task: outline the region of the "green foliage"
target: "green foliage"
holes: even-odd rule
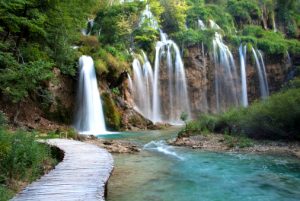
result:
[[[114,95],[119,96],[121,94],[119,88],[116,87],[111,90]]]
[[[276,17],[278,18],[280,23],[288,37],[293,38],[295,38],[299,36],[300,16],[300,2],[296,0],[290,0],[286,1],[282,0],[277,0],[277,4],[276,7],[277,13]]]
[[[211,46],[211,42],[214,36],[215,31],[211,30],[203,30],[203,31],[191,29],[187,29],[176,33],[172,35],[172,36],[176,42],[177,42],[183,46],[189,47],[190,46],[203,43],[206,47],[210,48]]]
[[[164,9],[164,11],[162,14],[162,24],[163,28],[167,33],[171,33],[179,31],[184,29],[185,28],[186,20],[186,16],[188,8],[188,7],[185,0],[160,0],[161,4]]]
[[[96,34],[100,31],[99,41],[103,44],[108,44],[112,45],[120,42],[129,46],[132,41],[131,33],[138,28],[140,12],[144,9],[145,5],[143,2],[131,2],[133,3],[128,3],[117,5],[117,4],[110,7],[102,7],[99,11],[95,20],[95,24],[93,29],[93,33]]]
[[[188,114],[184,112],[182,112],[180,118],[182,121],[186,122],[188,117]]]
[[[14,195],[13,191],[9,189],[3,185],[3,187],[0,183],[0,201],[5,201],[10,200],[13,196]]]
[[[229,12],[234,18],[237,24],[240,26],[247,24],[249,24],[253,21],[257,21],[260,20],[261,15],[262,15],[259,7],[257,3],[253,1],[241,0],[229,0],[228,3],[227,8]]]
[[[119,130],[121,125],[121,115],[116,106],[110,94],[108,93],[104,93],[101,95],[103,103],[103,107],[105,118],[106,125],[110,128],[115,130]]]
[[[276,33],[272,31],[268,31],[261,28],[263,27],[250,25],[251,26],[245,26],[242,32],[242,36],[240,38],[241,42],[249,43],[250,42],[251,43],[259,49],[260,49],[264,52],[270,55],[285,55],[287,50],[293,54],[299,54],[300,52],[300,42],[296,40],[291,40],[285,39],[283,34],[279,33]]]
[[[11,98],[13,102],[18,102],[28,96],[29,92],[34,90],[40,85],[42,81],[48,80],[52,77],[52,73],[51,68],[54,64],[40,60],[31,62],[24,64],[8,67],[4,69],[0,69],[0,89]]]
[[[198,19],[200,19],[207,25],[209,25],[209,20],[214,20],[222,29],[224,31],[227,33],[231,33],[234,29],[234,25],[232,16],[228,13],[226,11],[223,6],[214,5],[210,4],[208,5],[204,5],[200,4],[200,5],[191,6],[187,13],[187,19],[186,19],[188,26],[194,29],[199,29],[197,23]]]
[[[154,29],[151,27],[147,26],[147,23],[144,23],[140,28],[135,31],[134,36],[135,34],[134,41],[137,47],[146,51],[146,52],[150,52],[154,50],[154,41],[157,41],[158,37],[158,31]]]
[[[10,186],[11,181],[17,181],[30,182],[36,179],[43,174],[46,169],[44,168],[49,168],[49,166],[53,166],[56,162],[55,160],[51,158],[51,152],[49,147],[41,144],[35,141],[35,135],[19,131],[15,133],[10,133],[0,128],[0,185],[5,186],[15,191],[16,186]]]
[[[4,113],[0,110],[0,128],[6,125],[7,123],[7,118]]]
[[[94,57],[96,61],[95,64],[96,69],[98,74],[107,73],[108,73],[108,77],[112,79],[117,79],[122,72],[126,71],[130,71],[130,65],[128,62],[130,57],[127,52],[121,51],[111,46],[104,47],[106,48],[101,49],[96,53]]]
[[[299,87],[295,89],[292,89],[272,95],[269,99],[260,102],[256,102],[247,108],[236,108],[219,115],[213,115],[203,116],[191,124],[194,127],[190,128],[193,132],[200,132],[206,129],[212,132],[218,132],[236,135],[244,134],[249,137],[256,138],[279,139],[285,139],[289,140],[294,139],[300,140],[299,132],[300,128],[299,126],[300,116],[300,92]]]
[[[226,143],[228,147],[232,148],[236,147],[240,148],[244,148],[253,146],[253,141],[250,139],[244,136],[234,136],[226,134],[224,135],[225,143]]]
[[[79,39],[80,34],[79,30],[83,26],[88,15],[87,12],[91,12],[92,8],[96,6],[98,1],[94,0],[88,0],[83,4],[80,0],[68,1],[61,1],[51,0],[47,1],[25,0],[0,0],[0,81],[0,88],[1,92],[9,96],[14,102],[18,102],[27,97],[29,93],[36,90],[37,86],[42,85],[43,81],[48,80],[51,76],[51,71],[54,66],[60,69],[63,74],[75,75],[76,69],[75,63],[77,59],[76,51],[70,47]]]

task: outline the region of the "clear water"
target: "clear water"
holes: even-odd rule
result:
[[[145,146],[145,150],[137,154],[126,154],[114,155],[115,163],[115,169],[112,176],[109,181],[108,190],[108,201],[206,201],[216,200],[220,201],[224,200],[238,201],[242,200],[269,201],[285,201],[300,200],[300,161],[294,158],[265,155],[250,154],[218,153],[174,147],[166,145],[159,140],[171,138],[176,135],[176,130],[173,129],[160,132],[159,131],[146,133],[123,133],[119,137],[136,143],[145,144],[154,139],[158,140]],[[111,136],[108,138],[114,138],[118,136]],[[170,152],[165,152],[161,150],[167,150]]]

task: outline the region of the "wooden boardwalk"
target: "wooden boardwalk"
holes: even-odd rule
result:
[[[16,201],[61,201],[84,201],[105,200],[104,196],[106,185],[113,167],[113,157],[105,150],[93,145],[77,141],[61,139],[53,139],[45,141],[49,144],[55,146],[64,151],[64,160],[56,166],[49,174],[45,175],[35,182],[31,184],[15,197],[11,200]]]

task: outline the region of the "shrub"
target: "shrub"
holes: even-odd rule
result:
[[[217,132],[226,133],[232,135],[245,135],[252,138],[256,138],[273,139],[273,140],[280,139],[292,140],[293,139],[300,140],[299,129],[300,131],[300,126],[298,122],[300,122],[300,92],[299,88],[291,88],[291,89],[272,95],[266,100],[254,103],[247,108],[236,108],[222,114],[216,115],[205,115],[199,118],[199,119],[188,124],[186,132],[199,133],[206,129],[212,132]]]
[[[242,25],[246,24],[250,24],[252,21],[261,19],[260,18],[261,14],[260,8],[259,8],[257,3],[255,2],[244,0],[238,0],[240,1],[235,0],[231,0],[228,2],[228,6],[227,8],[229,12],[234,18],[238,25],[242,26]]]
[[[4,113],[0,110],[0,128],[5,125],[6,125],[7,121],[7,118]]]
[[[9,133],[1,128],[0,133],[0,185],[3,185],[13,190],[17,190],[15,186],[10,186],[10,184],[14,184],[10,181],[17,181],[30,182],[36,179],[51,167],[57,162],[51,158],[51,152],[50,147],[39,143],[35,141],[35,135],[30,133],[26,133],[22,131],[18,131],[15,133]]]

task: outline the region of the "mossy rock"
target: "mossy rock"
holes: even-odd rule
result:
[[[103,104],[103,108],[104,112],[106,125],[108,126],[108,128],[116,130],[119,130],[121,125],[121,114],[116,105],[114,101],[109,93],[103,93],[101,96]]]

